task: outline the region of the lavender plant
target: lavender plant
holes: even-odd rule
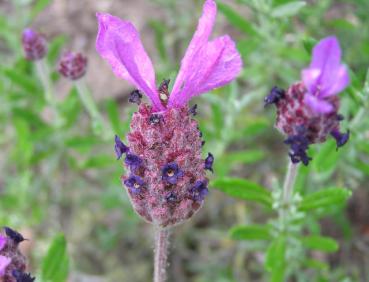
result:
[[[242,68],[242,62],[233,42],[227,35],[208,41],[215,22],[216,4],[213,0],[207,0],[204,4],[199,24],[182,61],[180,70],[171,91],[169,91],[169,80],[164,80],[157,89],[155,81],[155,73],[151,62],[142,45],[138,33],[132,24],[121,20],[108,14],[97,14],[99,25],[96,47],[101,56],[110,63],[116,75],[132,83],[150,99],[152,105],[140,104],[141,95],[137,90],[132,93],[130,100],[139,104],[139,111],[134,114],[131,123],[127,147],[116,135],[115,150],[118,160],[125,154],[124,164],[129,174],[121,178],[126,187],[135,211],[147,221],[154,224],[156,228],[154,272],[154,282],[166,281],[166,270],[169,227],[179,224],[193,216],[201,207],[208,192],[206,170],[212,171],[213,156],[210,152],[206,160],[202,159],[201,153],[203,144],[201,132],[194,117],[197,105],[190,108],[188,104],[191,98],[227,84],[235,78]]]

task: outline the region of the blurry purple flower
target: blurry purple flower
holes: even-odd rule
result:
[[[43,58],[46,54],[47,52],[47,42],[44,36],[30,28],[27,28],[23,31],[22,36],[22,43],[24,52],[26,59],[31,60],[39,60]]]
[[[271,104],[275,104],[279,102],[279,100],[284,98],[285,96],[285,90],[282,89],[277,87],[278,86],[274,86],[271,90],[269,94],[269,95],[264,98],[264,107],[265,107]]]
[[[205,160],[205,165],[204,167],[205,169],[210,171],[213,172],[213,170],[214,156],[210,153],[208,153],[208,155],[206,159]]]
[[[208,194],[207,182],[205,181],[196,181],[194,185],[190,188],[189,192],[192,199],[199,202],[203,201]]]
[[[156,86],[155,73],[152,63],[141,42],[138,32],[131,23],[105,13],[97,13],[99,28],[96,44],[96,48],[99,53],[112,67],[114,72],[117,76],[129,81],[145,94],[151,101],[155,111],[162,111],[168,108],[185,106],[191,98],[219,87],[223,86],[233,80],[240,73],[242,66],[242,61],[233,41],[228,35],[220,36],[209,42],[209,37],[212,31],[217,10],[215,0],[206,0],[203,9],[203,14],[199,21],[197,29],[182,60],[180,69],[172,90],[170,94],[163,91],[159,92]],[[169,97],[165,97],[167,93]]]
[[[32,277],[30,273],[26,273],[19,270],[13,270],[12,274],[13,276],[16,280],[16,282],[33,282],[35,279],[35,277]]]
[[[139,90],[135,90],[130,93],[129,102],[132,103],[139,105],[140,105],[141,101],[141,100],[143,96]]]
[[[197,104],[195,104],[189,109],[189,113],[190,113],[194,116],[198,115],[197,114]]]
[[[5,273],[6,268],[9,266],[10,262],[11,264],[11,259],[7,257],[0,255],[0,279]]]
[[[65,51],[62,55],[59,61],[58,69],[59,73],[63,75],[64,77],[72,80],[76,80],[82,77],[86,73],[87,67],[87,57],[85,56],[81,53],[77,53],[69,51]]]
[[[130,190],[133,194],[139,194],[144,185],[144,182],[141,177],[135,175],[131,175],[129,178],[124,181],[124,183]]]
[[[117,158],[118,161],[122,156],[124,154],[128,152],[129,150],[129,148],[123,143],[119,137],[120,136],[115,135],[115,147],[114,147]]]
[[[13,240],[16,244],[18,244],[26,240],[23,236],[23,235],[18,232],[14,230],[9,227],[4,227],[5,232],[8,237],[9,238]]]
[[[8,239],[4,236],[0,234],[0,251],[5,247],[7,240]]]
[[[126,154],[125,163],[131,170],[133,172],[138,168],[140,167],[142,163],[142,159],[138,156],[134,154],[130,153],[128,153]]]
[[[325,99],[327,98],[336,95],[347,87],[350,82],[350,80],[346,66],[341,63],[341,51],[338,40],[333,35],[322,40],[314,47],[313,51],[312,60],[310,66],[302,71],[302,79],[308,91],[304,98],[306,104],[315,112],[319,114],[331,113],[334,109],[333,105]]]
[[[176,162],[172,162],[167,164],[162,168],[162,179],[167,182],[171,184],[176,184],[179,178],[183,177],[183,171],[181,170]]]
[[[348,131],[345,133],[341,133],[339,130],[335,129],[331,132],[331,135],[335,138],[337,146],[337,150],[340,146],[341,147],[347,143],[349,139],[350,135],[350,131]]]

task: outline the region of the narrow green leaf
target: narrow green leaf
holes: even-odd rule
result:
[[[62,282],[66,281],[68,276],[69,270],[69,258],[67,252],[67,244],[65,238],[63,234],[58,234],[60,235],[55,236],[48,250],[47,255],[43,259],[42,264],[42,268],[41,273],[42,281],[49,282]]]
[[[258,34],[254,27],[250,22],[246,20],[246,18],[238,13],[232,8],[228,5],[218,1],[217,3],[219,11],[225,16],[231,25],[245,33],[252,36],[257,36]]]
[[[47,58],[49,63],[52,65],[54,64],[60,55],[61,50],[64,45],[67,41],[67,39],[65,36],[61,35],[56,37],[49,43]]]
[[[33,18],[35,17],[41,12],[50,4],[51,0],[39,0],[35,2],[31,11],[31,18]]]
[[[318,172],[323,173],[328,173],[334,170],[337,165],[342,150],[337,151],[336,147],[336,143],[332,140],[329,140],[321,146],[320,147],[319,153],[315,156],[313,164],[314,169]]]
[[[110,166],[115,159],[113,155],[110,156],[106,155],[98,155],[90,158],[81,164],[80,163],[80,168],[86,169],[89,168],[100,168]]]
[[[230,233],[231,238],[235,240],[268,240],[271,238],[270,233],[270,226],[266,225],[258,225],[254,224],[256,225],[249,225],[245,226],[241,225],[235,226],[231,228]]]
[[[30,94],[31,95],[36,92],[40,90],[36,82],[29,76],[12,69],[7,69],[5,70],[4,71],[4,75],[13,83]]]
[[[318,236],[307,236],[309,237],[305,237],[301,238],[301,241],[304,247],[314,250],[318,250],[326,252],[336,252],[339,248],[339,246],[337,242],[333,239],[328,237]]]
[[[267,271],[271,272],[271,277],[270,281],[275,282],[280,282],[284,281],[284,277],[286,264],[285,258],[286,246],[286,241],[284,237],[278,237],[272,242],[268,248],[266,255],[265,263],[265,267]]]
[[[290,17],[295,15],[307,4],[303,1],[294,1],[284,4],[280,5],[274,8],[271,14],[273,18],[274,17],[277,18],[286,17]]]
[[[160,57],[163,61],[166,61],[167,59],[167,53],[165,45],[165,40],[166,28],[164,24],[159,21],[153,20],[149,21],[149,23],[150,26],[154,31],[156,47],[159,53]]]
[[[220,178],[215,180],[211,184],[211,186],[225,193],[230,196],[242,199],[247,200],[255,201],[263,204],[271,208],[272,203],[272,199],[271,194],[267,189],[253,182],[244,179],[232,178]]]
[[[304,48],[309,55],[313,52],[312,51],[313,47],[317,44],[318,41],[315,39],[311,37],[305,37],[303,40],[303,44]]]
[[[342,188],[331,188],[327,188],[311,194],[304,197],[299,206],[300,211],[306,211],[321,208],[325,208],[330,207],[336,205],[341,205],[350,197],[352,193],[350,190]]]

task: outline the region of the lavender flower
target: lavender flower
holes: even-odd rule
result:
[[[30,273],[26,273],[19,270],[14,270],[12,273],[14,278],[16,279],[16,282],[33,282],[35,279],[35,277],[32,277]]]
[[[23,235],[16,231],[8,227],[4,227],[5,232],[7,236],[17,244],[18,244],[24,241],[25,240],[23,236]]]
[[[177,224],[189,218],[199,210],[202,204],[207,188],[195,187],[193,191],[193,197],[188,197],[189,189],[196,183],[207,183],[204,161],[201,157],[202,146],[204,142],[199,134],[197,121],[192,118],[196,113],[196,107],[189,108],[188,104],[191,98],[225,85],[234,80],[241,70],[242,66],[241,58],[232,39],[227,35],[209,40],[215,21],[217,10],[215,0],[206,0],[203,7],[203,13],[199,21],[196,31],[182,60],[180,69],[171,91],[169,91],[169,80],[165,80],[157,87],[154,69],[152,63],[143,46],[138,32],[131,23],[105,13],[98,13],[99,30],[97,35],[96,48],[99,53],[112,67],[114,73],[119,77],[128,81],[149,98],[151,105],[141,103],[137,112],[133,114],[129,133],[127,137],[130,150],[126,158],[125,165],[131,172],[142,179],[145,184],[145,193],[136,198],[128,189],[133,206],[137,213],[147,220],[159,226],[164,227]],[[137,162],[131,159],[130,155],[142,157],[145,161]],[[136,167],[132,172],[132,163]]]
[[[327,98],[336,95],[345,89],[350,82],[350,80],[346,66],[341,63],[341,51],[338,40],[333,35],[322,40],[314,47],[312,59],[310,66],[302,71],[302,80],[307,88],[307,92],[304,97],[305,102],[316,114],[324,114],[332,112],[335,108]]]
[[[142,159],[138,156],[134,154],[131,153],[127,153],[126,156],[125,160],[125,164],[132,170],[130,171],[134,171],[140,167],[142,163]]]
[[[44,36],[30,28],[27,28],[23,31],[22,36],[22,44],[24,52],[26,59],[33,61],[42,59],[46,55],[47,51],[47,42]]]
[[[80,78],[85,75],[87,68],[87,57],[86,57],[81,53],[77,53],[69,51],[65,51],[67,52],[64,52],[59,61],[58,68],[59,73],[64,76],[64,77],[72,80],[76,80]]]
[[[5,273],[6,268],[8,267],[11,262],[11,259],[7,257],[0,255],[0,277],[2,277]]]
[[[204,168],[207,170],[211,171],[212,173],[214,172],[213,169],[214,157],[209,151],[207,158],[205,159],[205,163]]]
[[[134,103],[138,105],[142,104],[141,103],[141,100],[143,96],[139,90],[135,90],[130,93],[129,101],[130,103]]]
[[[129,148],[123,143],[119,137],[120,136],[115,135],[115,147],[114,147],[117,158],[118,161],[122,156],[124,154],[128,152],[129,150]]]
[[[142,189],[144,186],[144,182],[141,177],[135,175],[131,175],[128,179],[124,180],[124,184],[129,188],[132,193],[137,195],[138,194],[142,191]]]
[[[206,197],[208,193],[207,182],[205,181],[196,181],[194,185],[190,188],[189,192],[192,199],[199,202],[203,201],[205,197]]]
[[[182,177],[183,177],[183,171],[181,170],[176,162],[172,162],[167,164],[162,168],[162,179],[170,184],[177,184],[178,179]]]
[[[290,158],[293,163],[303,162],[306,166],[311,159],[305,152],[310,144],[325,142],[328,136],[333,136],[336,140],[337,148],[343,146],[349,140],[349,132],[344,134],[340,132],[340,123],[343,119],[342,115],[338,113],[339,107],[339,99],[337,94],[345,89],[350,81],[346,67],[341,62],[341,50],[338,42],[336,38],[332,36],[320,41],[313,49],[312,61],[309,67],[302,71],[302,82],[298,82],[289,87],[287,91],[274,87],[271,92],[265,99],[265,105],[271,104],[275,104],[277,108],[277,117],[276,126],[283,134],[288,135],[285,144],[290,145]]]

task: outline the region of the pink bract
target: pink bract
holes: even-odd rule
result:
[[[99,54],[111,65],[114,72],[117,76],[127,80],[144,93],[151,100],[154,111],[162,111],[167,108],[179,108],[185,106],[191,98],[227,84],[237,76],[242,68],[242,60],[232,39],[226,35],[208,41],[214,25],[217,9],[215,1],[211,0],[206,0],[203,7],[203,12],[195,32],[181,63],[181,67],[179,71],[167,104],[161,102],[157,88],[154,69],[152,63],[143,46],[138,32],[131,23],[105,13],[97,13],[99,28],[96,44],[96,48]]]

